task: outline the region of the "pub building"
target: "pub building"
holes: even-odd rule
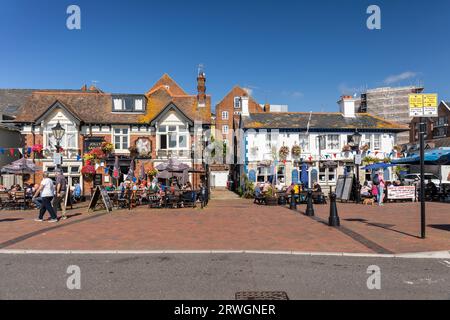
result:
[[[211,115],[211,96],[206,94],[206,78],[204,72],[199,72],[197,79],[198,93],[193,95],[187,93],[166,73],[144,94],[118,94],[106,93],[92,85],[89,89],[85,85],[79,90],[53,90],[33,91],[20,109],[14,121],[15,125],[19,127],[28,147],[42,145],[43,152],[37,153],[33,152],[28,156],[54,177],[55,168],[59,166],[63,171],[71,187],[80,182],[84,194],[89,195],[93,187],[99,184],[120,183],[129,172],[133,160],[134,176],[138,179],[142,174],[142,165],[146,173],[172,158],[190,166],[189,178],[194,185],[198,185],[205,177],[205,170],[200,156],[203,145],[202,132],[210,129]],[[86,165],[83,155],[94,149],[101,147],[104,142],[112,143],[114,150],[95,165],[95,176],[91,175],[89,179],[85,179],[81,168]],[[39,183],[42,178],[42,171],[31,176],[31,182]],[[60,141],[56,135],[55,128],[59,124],[64,130]],[[120,169],[119,178],[115,179],[113,175],[114,167],[117,163]],[[61,163],[57,157],[57,147],[62,157]]]

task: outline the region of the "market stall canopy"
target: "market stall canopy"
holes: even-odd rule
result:
[[[450,148],[439,148],[441,149],[427,150],[425,152],[425,159],[424,157],[425,164],[438,165],[445,165],[450,163]],[[393,164],[420,164],[420,154],[414,154],[404,158],[397,159],[392,161]]]
[[[383,163],[374,163],[376,164],[371,164],[363,168],[365,170],[379,170],[384,169],[395,166],[395,164]]]
[[[42,168],[37,166],[36,165],[33,161],[25,158],[21,158],[21,159],[15,161],[8,165],[5,165],[1,170],[2,173],[13,174],[29,174],[37,172],[42,170]]]

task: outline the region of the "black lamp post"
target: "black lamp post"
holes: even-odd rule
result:
[[[356,155],[355,157],[356,175],[356,192],[355,201],[356,203],[360,203],[361,198],[360,189],[360,178],[359,171],[360,163],[359,158],[357,163],[356,159]],[[357,130],[356,130],[354,134],[352,136],[353,147],[356,151],[358,156],[360,155],[360,144],[362,136]]]
[[[61,148],[60,143],[65,133],[65,129],[61,126],[60,122],[58,121],[56,125],[56,126],[51,129],[56,141],[56,152],[59,153]]]
[[[56,153],[58,154],[58,158],[61,159],[61,157],[59,157],[60,150],[61,148],[60,143],[65,133],[65,129],[61,126],[60,122],[58,121],[56,126],[52,128],[52,132],[54,137],[55,137],[56,143]],[[61,162],[60,161],[57,165],[57,167],[59,167]]]

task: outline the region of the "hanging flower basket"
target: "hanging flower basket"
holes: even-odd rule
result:
[[[293,157],[295,158],[299,158],[301,155],[301,147],[298,145],[294,145],[292,148],[291,152]]]
[[[95,167],[93,165],[89,164],[82,167],[81,172],[85,180],[89,182],[93,180],[93,178],[96,173]]]
[[[347,144],[346,146],[345,144],[342,150],[342,152],[348,152],[352,151],[352,147],[351,146]]]
[[[158,170],[156,169],[152,169],[148,171],[147,174],[150,178],[151,178],[155,177],[158,173]]]
[[[369,150],[369,146],[370,145],[366,144],[364,145],[359,149],[363,152],[367,152]]]
[[[288,155],[289,155],[289,148],[286,146],[282,146],[279,151],[279,158],[282,160],[286,160]]]
[[[403,149],[401,146],[397,145],[393,147],[393,150],[397,152],[395,153],[401,153],[401,152]]]
[[[114,152],[114,145],[111,143],[107,142],[103,142],[101,146],[101,148],[102,152],[106,155],[108,155]]]
[[[90,151],[90,153],[93,157],[94,155],[94,159],[99,160],[103,159],[105,157],[105,153],[103,152],[101,148],[95,148]]]
[[[32,148],[32,152],[40,154],[41,152],[42,154],[43,149],[43,145],[41,144],[35,144],[37,145],[33,145]]]

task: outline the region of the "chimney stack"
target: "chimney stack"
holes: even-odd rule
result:
[[[355,105],[356,99],[355,99],[351,96],[342,96],[338,103],[340,106],[340,112],[342,113],[344,117],[353,118],[355,117]]]
[[[205,107],[206,105],[206,77],[205,73],[201,70],[200,69],[198,74],[197,81],[197,87],[198,93],[197,97],[198,101],[198,106],[201,107]]]
[[[241,111],[242,116],[249,116],[249,98],[245,93],[245,95],[241,97],[241,101],[242,113]]]

